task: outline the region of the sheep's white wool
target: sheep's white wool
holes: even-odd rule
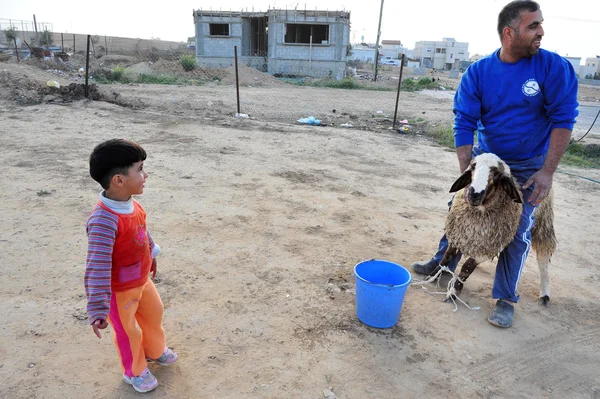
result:
[[[475,193],[481,193],[486,189],[491,168],[494,167],[498,168],[500,164],[503,164],[507,174],[510,174],[510,169],[499,157],[491,153],[486,153],[478,156],[477,159],[475,169],[472,173],[472,179],[471,186]]]

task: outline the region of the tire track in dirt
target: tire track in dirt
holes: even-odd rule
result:
[[[490,385],[511,385],[515,379],[522,383],[529,383],[534,386],[541,386],[550,392],[587,392],[595,385],[600,384],[597,373],[590,369],[586,372],[580,373],[572,368],[584,369],[583,364],[600,364],[600,327],[595,327],[568,334],[563,332],[558,333],[540,340],[528,340],[517,350],[509,353],[492,356],[471,366],[471,379],[484,387]]]

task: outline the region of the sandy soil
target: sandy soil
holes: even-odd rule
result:
[[[149,153],[147,190],[139,199],[148,213],[149,229],[162,248],[157,285],[164,302],[168,344],[181,355],[177,364],[168,368],[151,367],[161,385],[146,397],[187,398],[322,398],[331,391],[339,398],[442,397],[477,398],[600,398],[600,354],[599,267],[600,185],[573,175],[600,180],[600,171],[562,167],[555,179],[556,225],[559,246],[551,268],[552,302],[546,309],[538,305],[538,272],[532,255],[523,274],[514,327],[504,331],[488,324],[494,264],[487,263],[478,268],[466,284],[461,297],[480,311],[454,307],[416,285],[410,286],[396,327],[378,331],[356,320],[353,266],[364,259],[385,259],[406,265],[431,255],[442,232],[449,189],[459,170],[453,153],[432,143],[417,132],[450,121],[452,100],[421,93],[402,93],[399,117],[425,120],[406,135],[390,131],[395,93],[274,86],[246,87],[242,90],[242,111],[255,119],[235,119],[235,90],[230,84],[195,87],[102,85],[104,99],[121,99],[119,105],[101,101],[58,102],[21,106],[11,96],[15,77],[26,83],[45,81],[49,74],[21,66],[1,65],[5,83],[0,91],[0,165],[2,172],[0,251],[3,260],[0,270],[0,396],[8,398],[131,398],[140,396],[123,382],[111,338],[97,339],[86,322],[83,279],[86,244],[84,224],[101,188],[88,177],[87,158],[94,145],[107,138],[124,137],[140,142]],[[295,119],[310,115],[320,116],[330,127],[297,126]],[[339,129],[340,123],[353,123],[361,129]]]

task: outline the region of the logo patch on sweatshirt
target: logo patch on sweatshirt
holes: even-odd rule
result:
[[[523,84],[522,89],[523,93],[527,96],[531,97],[535,96],[540,93],[540,88],[538,82],[534,79],[529,79]]]

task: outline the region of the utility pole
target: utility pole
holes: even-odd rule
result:
[[[38,31],[36,19],[35,13],[33,16],[35,32],[36,40],[36,46],[39,46],[38,33]]]
[[[381,0],[380,13],[378,27],[376,43],[375,62],[374,79],[372,80],[376,81],[377,79],[378,64],[379,52],[379,43],[381,30],[381,26],[382,16],[383,10],[384,0]]]

